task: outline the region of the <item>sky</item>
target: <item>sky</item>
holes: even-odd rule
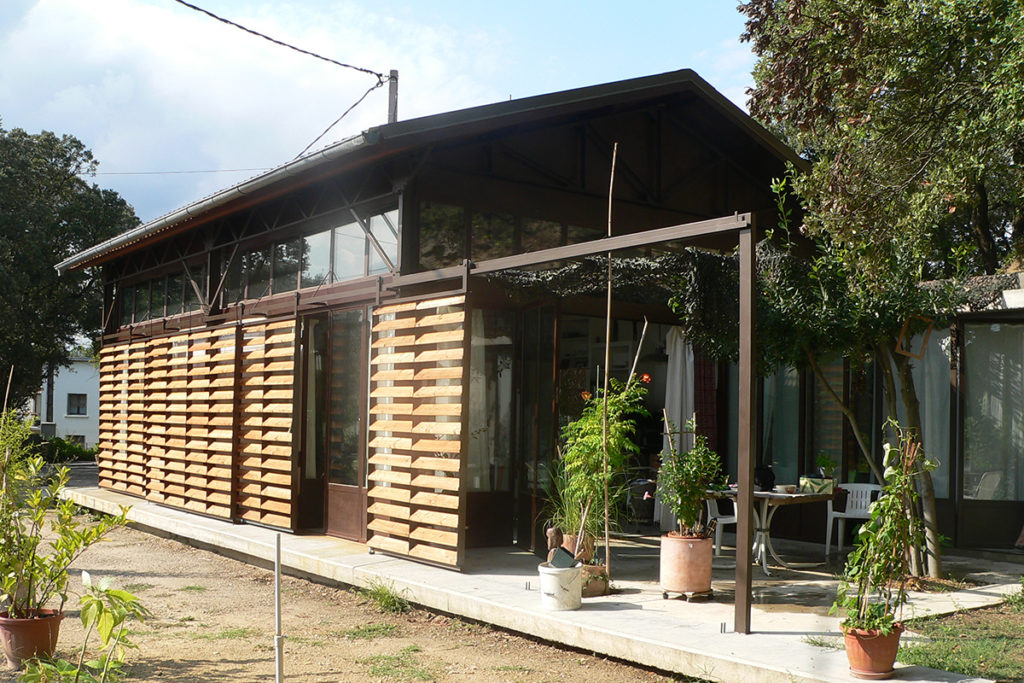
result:
[[[146,222],[293,159],[377,81],[374,77],[293,52],[205,16],[172,0],[0,0],[0,127],[71,134],[83,141],[100,163],[94,183],[118,191]],[[330,58],[379,72],[399,71],[398,118],[403,119],[690,67],[742,108],[754,60],[748,45],[738,42],[744,25],[735,0],[548,0],[488,0],[191,0],[192,4],[277,39]],[[375,91],[312,149],[351,136],[387,120],[387,87]]]

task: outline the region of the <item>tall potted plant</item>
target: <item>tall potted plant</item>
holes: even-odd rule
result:
[[[678,520],[678,529],[661,536],[660,571],[660,583],[664,591],[686,594],[705,594],[711,591],[711,574],[714,524],[705,518],[704,511],[709,489],[721,488],[724,482],[720,461],[716,453],[708,446],[706,437],[696,433],[696,422],[692,419],[686,422],[685,432],[694,435],[693,448],[680,454],[671,439],[669,452],[664,454],[657,478],[657,496]],[[672,431],[666,415],[666,428]]]
[[[891,677],[902,631],[902,608],[907,599],[906,582],[911,573],[910,550],[921,545],[925,538],[920,518],[913,510],[918,498],[914,482],[918,470],[916,462],[920,456],[920,443],[900,437],[901,447],[897,449],[888,444],[884,445],[884,482],[881,496],[871,505],[871,518],[860,527],[854,549],[848,557],[836,599],[830,613],[842,611],[846,616],[841,625],[852,676],[860,678],[879,679]],[[924,469],[934,466],[924,461]]]
[[[29,441],[30,431],[29,423],[19,418],[16,411],[0,412],[0,565],[0,634],[8,664],[19,669],[25,659],[41,655],[53,655],[68,591],[68,567],[87,548],[125,520],[125,512],[89,525],[79,522],[74,504],[60,495],[68,480],[68,469],[59,467],[53,475],[46,472],[43,459],[34,453]]]

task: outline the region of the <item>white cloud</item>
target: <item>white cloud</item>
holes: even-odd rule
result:
[[[100,171],[194,170],[275,166],[292,158],[373,84],[375,78],[292,52],[164,0],[38,0],[6,30],[0,30],[0,98],[4,126],[72,133],[83,140],[101,162]],[[460,34],[444,26],[424,26],[400,17],[383,16],[351,2],[318,5],[267,2],[249,5],[209,0],[207,7],[237,22],[325,56],[386,73],[391,67],[400,69],[399,112],[402,119],[500,99],[486,86],[494,58],[474,59],[491,42],[484,33]],[[253,174],[170,176],[101,176],[99,183],[118,189],[146,220]],[[386,120],[386,86],[377,90],[319,144],[345,137]]]

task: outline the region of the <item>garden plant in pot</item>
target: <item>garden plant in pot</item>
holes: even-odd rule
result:
[[[695,421],[690,419],[683,432],[693,435],[693,448],[680,454],[671,438],[669,452],[663,455],[657,479],[657,496],[678,520],[678,529],[661,536],[660,571],[660,583],[666,598],[670,592],[689,595],[710,593],[714,522],[706,519],[704,502],[710,490],[724,488],[724,477],[718,455],[708,446],[706,437],[696,433]],[[666,428],[672,431],[666,415]]]
[[[852,675],[859,678],[874,679],[890,678],[892,673],[902,631],[902,608],[907,599],[906,584],[911,572],[910,549],[923,543],[924,534],[919,515],[912,513],[917,500],[914,478],[918,470],[917,461],[921,456],[919,443],[900,437],[900,449],[884,444],[884,482],[881,496],[871,506],[871,518],[860,527],[853,550],[848,557],[836,599],[830,613],[842,611],[846,617],[841,624]],[[933,467],[931,463],[921,458],[921,463],[925,469]]]
[[[70,500],[62,500],[60,494],[69,479],[66,467],[49,472],[42,458],[34,453],[29,441],[30,425],[15,412],[6,410],[0,414],[0,551],[0,634],[8,664],[14,668],[20,668],[24,660],[41,655],[52,656],[68,592],[68,567],[81,553],[115,527],[125,522],[125,510],[118,517],[108,517],[92,524],[84,524],[76,515],[76,508]]]
[[[584,406],[580,417],[566,425],[561,432],[564,442],[558,460],[551,465],[546,511],[550,525],[557,530],[551,535],[567,550],[584,564],[583,592],[587,596],[606,594],[608,587],[608,573],[606,565],[594,564],[596,539],[604,534],[606,526],[614,529],[627,492],[626,471],[629,457],[639,450],[633,440],[636,429],[636,418],[648,414],[644,405],[649,375],[634,375],[626,384],[611,378],[607,404],[608,461],[606,469],[604,458],[604,400],[600,391],[595,397],[588,392],[583,393]],[[604,513],[605,486],[608,490],[608,520]]]

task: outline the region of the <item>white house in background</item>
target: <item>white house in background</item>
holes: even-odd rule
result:
[[[43,437],[57,436],[90,448],[95,447],[98,441],[99,413],[99,371],[91,359],[84,357],[72,357],[69,366],[58,369],[52,378],[45,378],[36,403],[40,432]]]

